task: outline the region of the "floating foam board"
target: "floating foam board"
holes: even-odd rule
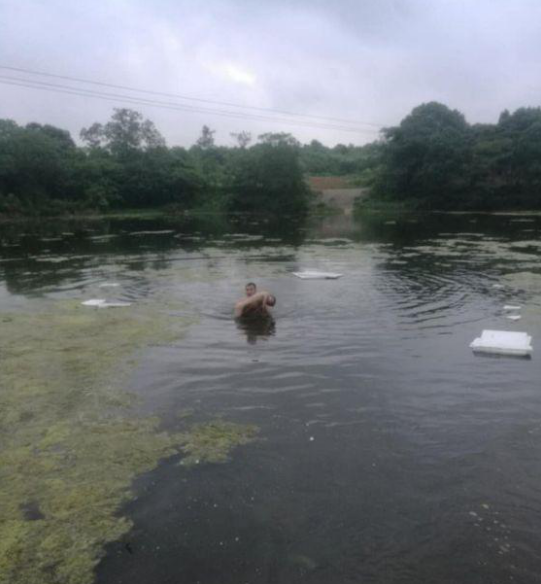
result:
[[[513,355],[518,356],[526,356],[531,354],[533,350],[531,345],[532,337],[524,332],[499,331],[491,330],[483,330],[481,336],[475,339],[470,345],[474,352],[478,352]]]
[[[125,302],[110,302],[104,299],[91,299],[81,303],[82,305],[87,306],[101,308],[125,307],[131,306],[131,303]]]
[[[307,270],[299,272],[292,272],[297,277],[303,279],[336,279],[340,278],[343,274],[330,272],[325,272],[314,270]]]
[[[83,301],[81,304],[85,306],[99,306],[106,302],[106,300],[104,299],[89,299],[91,300]]]
[[[503,310],[508,311],[521,310],[521,306],[515,305],[505,305],[503,308]]]
[[[506,318],[510,320],[516,321],[521,319],[521,315],[513,314],[511,315],[507,315]]]

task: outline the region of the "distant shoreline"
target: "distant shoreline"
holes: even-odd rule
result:
[[[159,208],[158,209],[140,210],[135,209],[106,212],[102,213],[91,211],[84,213],[52,215],[0,215],[0,225],[9,223],[56,220],[72,220],[76,221],[89,220],[120,219],[145,219],[160,218],[165,216],[176,217],[219,216],[224,214],[219,212],[179,211],[172,211],[171,209]],[[516,216],[541,216],[541,210],[478,211],[472,210],[456,211],[458,210],[414,209],[401,208],[394,205],[374,207],[365,206],[356,208],[355,212],[359,214],[391,214],[396,215],[405,214],[473,215]],[[318,216],[327,214],[316,208],[309,211],[309,216]],[[339,214],[345,211],[340,208],[328,208]],[[239,213],[232,213],[228,215],[235,216]]]

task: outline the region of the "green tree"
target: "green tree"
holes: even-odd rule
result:
[[[301,214],[306,212],[308,203],[308,191],[300,164],[298,143],[288,135],[284,134],[265,135],[264,141],[247,150],[241,151],[233,166],[234,170],[231,187],[230,209],[234,211],[280,214]]]
[[[9,120],[0,120],[0,194],[14,196],[32,206],[45,206],[50,199],[76,200],[82,197],[80,185],[73,181],[73,164],[79,154],[68,132],[53,127],[30,124],[24,128]]]
[[[82,140],[90,147],[94,148],[101,147],[116,156],[130,155],[135,150],[146,150],[165,146],[165,141],[152,122],[143,118],[142,114],[133,110],[124,108],[115,108],[111,120],[104,125],[96,123],[87,129],[83,128],[80,134]]]
[[[258,140],[263,144],[266,144],[272,146],[276,146],[283,145],[295,148],[299,148],[301,143],[289,133],[281,133],[265,133],[258,136]]]
[[[470,184],[468,167],[471,157],[471,145],[469,127],[463,115],[459,112],[437,102],[431,102],[417,107],[396,127],[385,129],[383,133],[385,141],[382,178],[377,186],[378,193],[398,199],[416,199],[424,206],[453,207]]]
[[[204,125],[202,129],[201,135],[196,142],[196,146],[203,150],[209,150],[215,147],[215,143],[214,138],[215,131],[211,130],[208,126]]]
[[[231,137],[235,139],[239,148],[245,149],[250,143],[252,139],[252,135],[248,132],[243,131],[239,133],[230,133]]]

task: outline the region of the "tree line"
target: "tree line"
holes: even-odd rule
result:
[[[351,175],[360,184],[371,188],[372,200],[406,203],[409,207],[423,209],[472,210],[541,209],[541,108],[521,108],[512,113],[504,111],[496,124],[468,124],[463,114],[440,103],[433,102],[417,106],[398,126],[384,129],[379,140],[363,146],[341,144],[330,148],[315,140],[302,146],[290,133],[264,133],[253,143],[251,133],[234,133],[235,147],[216,146],[213,131],[205,125],[197,142],[189,148],[169,147],[152,122],[131,109],[116,109],[107,124],[96,123],[80,132],[82,145],[78,146],[67,131],[48,125],[33,123],[21,126],[10,120],[0,120],[0,213],[59,213],[91,209],[100,211],[170,206],[216,212],[262,212],[278,214],[301,214],[306,212],[310,198],[305,175]]]
[[[414,207],[424,209],[471,210],[541,209],[541,107],[521,108],[512,113],[504,110],[496,124],[468,124],[463,114],[436,101],[416,107],[398,126],[384,129],[379,152],[379,159],[373,173],[373,199],[380,200],[402,201]]]
[[[213,131],[204,125],[200,138],[191,148],[169,147],[152,122],[131,109],[116,109],[108,123],[96,123],[80,132],[83,145],[78,147],[67,131],[52,126],[33,123],[21,126],[10,120],[0,120],[0,213],[15,214],[54,214],[68,211],[155,208],[169,205],[182,209],[234,212],[238,211],[298,214],[306,212],[309,194],[300,161],[300,144],[289,134],[264,134],[250,147],[251,137],[246,131],[235,135],[236,146],[229,148],[215,145]]]

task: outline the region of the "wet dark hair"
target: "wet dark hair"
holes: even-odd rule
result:
[[[274,306],[276,303],[276,297],[272,295],[268,295],[267,300],[267,305],[270,306]]]
[[[253,282],[248,282],[245,286],[245,288],[249,286],[254,286],[252,287],[257,288],[257,285]]]

